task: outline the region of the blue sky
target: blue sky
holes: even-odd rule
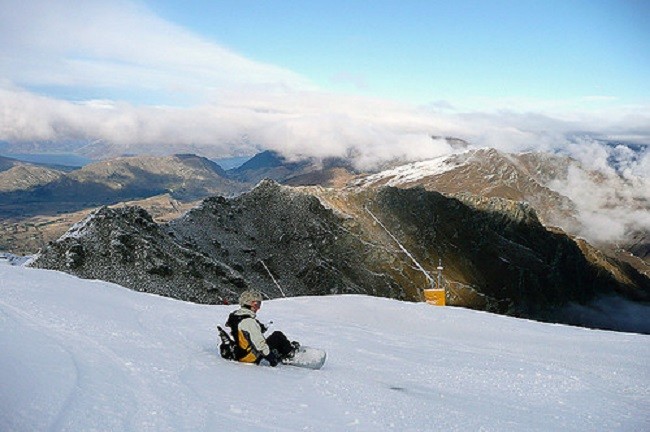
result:
[[[567,99],[599,96],[618,99],[622,102],[647,101],[650,97],[650,1],[521,1],[367,1],[226,1],[150,1],[149,6],[159,15],[190,29],[247,57],[286,68],[305,76],[326,90],[376,95],[420,103],[442,100],[451,102],[510,98]]]
[[[433,157],[451,150],[442,144],[430,145],[430,135],[455,135],[481,146],[493,146],[510,151],[529,149],[550,150],[566,146],[568,136],[582,135],[650,143],[650,2],[644,0],[484,1],[298,1],[42,0],[0,0],[0,129],[0,140],[104,140],[121,145],[130,153],[183,142],[201,151],[227,155],[248,154],[268,148],[299,156],[361,154],[370,161],[393,157]]]

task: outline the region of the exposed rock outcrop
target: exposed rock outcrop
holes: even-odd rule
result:
[[[47,246],[33,261],[32,266],[64,271],[84,278],[110,281],[138,291],[148,292],[179,299],[201,303],[221,303],[246,287],[246,281],[240,273],[224,264],[183,246],[170,237],[143,209],[136,207],[113,209],[104,206],[76,225],[63,237]]]
[[[498,198],[450,197],[421,188],[403,189],[394,188],[338,189],[282,186],[267,179],[250,192],[234,198],[212,197],[180,218],[159,226],[141,209],[101,210],[44,250],[33,265],[62,270],[82,276],[114,281],[130,288],[203,303],[232,302],[245,287],[256,287],[268,297],[360,293],[418,301],[422,290],[432,282],[403,251],[402,246],[431,276],[442,259],[450,304],[540,319],[550,319],[554,310],[570,302],[585,303],[598,296],[615,294],[642,301],[650,300],[650,279],[624,264],[598,254],[584,242],[577,242],[559,230],[549,231],[539,221],[533,208],[524,203]]]

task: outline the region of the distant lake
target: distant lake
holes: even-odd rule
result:
[[[246,162],[251,159],[251,156],[244,156],[242,157],[232,157],[228,158],[210,159],[214,162],[221,166],[224,170],[228,170],[236,168],[242,165]]]
[[[59,153],[53,154],[30,154],[0,153],[0,156],[11,158],[27,162],[60,165],[75,167],[81,167],[92,162],[91,159],[72,154]]]

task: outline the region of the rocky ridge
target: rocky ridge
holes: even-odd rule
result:
[[[493,149],[479,149],[426,161],[412,163],[377,173],[358,177],[348,184],[353,187],[364,188],[380,187],[386,185],[402,188],[422,187],[461,199],[468,196],[501,198],[528,203],[536,212],[539,219],[547,228],[560,228],[569,234],[580,236],[589,231],[589,221],[603,211],[594,202],[609,209],[624,209],[641,214],[650,210],[647,193],[642,195],[643,186],[633,182],[643,182],[645,179],[629,179],[616,175],[606,176],[599,172],[587,170],[571,158],[543,153],[506,154]],[[599,242],[597,246],[631,263],[641,270],[647,269],[650,246],[648,230],[638,229],[633,223],[626,226],[625,240],[618,240],[616,244]],[[571,193],[570,187],[581,188],[582,194]],[[635,256],[626,256],[631,251]]]
[[[247,286],[241,274],[219,261],[214,260],[174,241],[162,227],[154,221],[146,211],[138,207],[110,208],[104,206],[76,224],[63,236],[34,257],[30,266],[64,271],[83,278],[110,281],[137,291],[148,292],[178,299],[201,303],[221,303],[227,298],[231,298]]]
[[[22,165],[0,173],[0,217],[10,218],[68,212],[126,201],[151,197],[168,193],[175,199],[186,201],[201,199],[211,195],[233,195],[249,189],[251,185],[227,178],[226,172],[215,163],[194,155],[176,155],[163,157],[124,157],[93,163],[68,173],[58,175],[20,188],[15,187],[15,181],[4,187],[4,181],[12,170],[23,169],[36,170]]]
[[[550,155],[526,154],[518,155],[502,153],[494,149],[479,149],[449,156],[445,156],[434,160],[414,163],[358,179],[353,185],[360,187],[373,187],[387,185],[404,188],[420,186],[449,195],[460,194],[504,198],[516,201],[526,201],[535,208],[543,224],[570,227],[575,208],[570,199],[546,186],[553,179],[566,175],[569,159]],[[548,157],[554,160],[540,161],[541,157]],[[555,171],[548,171],[550,167],[554,167]]]
[[[555,310],[571,302],[586,303],[600,295],[617,295],[639,301],[650,301],[650,280],[629,266],[596,253],[588,245],[579,243],[561,232],[550,231],[543,226],[530,205],[501,198],[450,197],[422,188],[401,189],[392,187],[335,189],[319,187],[290,187],[264,180],[254,190],[236,197],[212,197],[179,218],[162,225],[155,224],[143,209],[102,210],[45,249],[34,261],[35,266],[67,271],[76,275],[110,280],[134,289],[205,303],[232,302],[245,287],[260,289],[267,297],[359,293],[419,301],[422,289],[431,286],[439,260],[443,262],[449,304],[541,319],[552,319]],[[400,248],[404,247],[429,274],[425,276]]]

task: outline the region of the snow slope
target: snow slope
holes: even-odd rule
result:
[[[426,177],[439,175],[451,170],[455,169],[466,163],[465,161],[459,162],[453,157],[447,155],[428,160],[410,163],[403,165],[361,178],[352,184],[356,186],[369,186],[378,184],[382,184],[388,186],[398,186],[418,181]]]
[[[258,316],[302,343],[327,349],[328,361],[322,370],[314,371],[284,366],[273,368],[226,362],[218,357],[216,328],[235,307],[197,305],[128,290],[113,284],[84,280],[56,272],[0,264],[0,431],[383,431],[577,431],[650,431],[650,336],[599,331],[533,322],[456,308],[445,308],[360,296],[305,297],[265,302]]]

